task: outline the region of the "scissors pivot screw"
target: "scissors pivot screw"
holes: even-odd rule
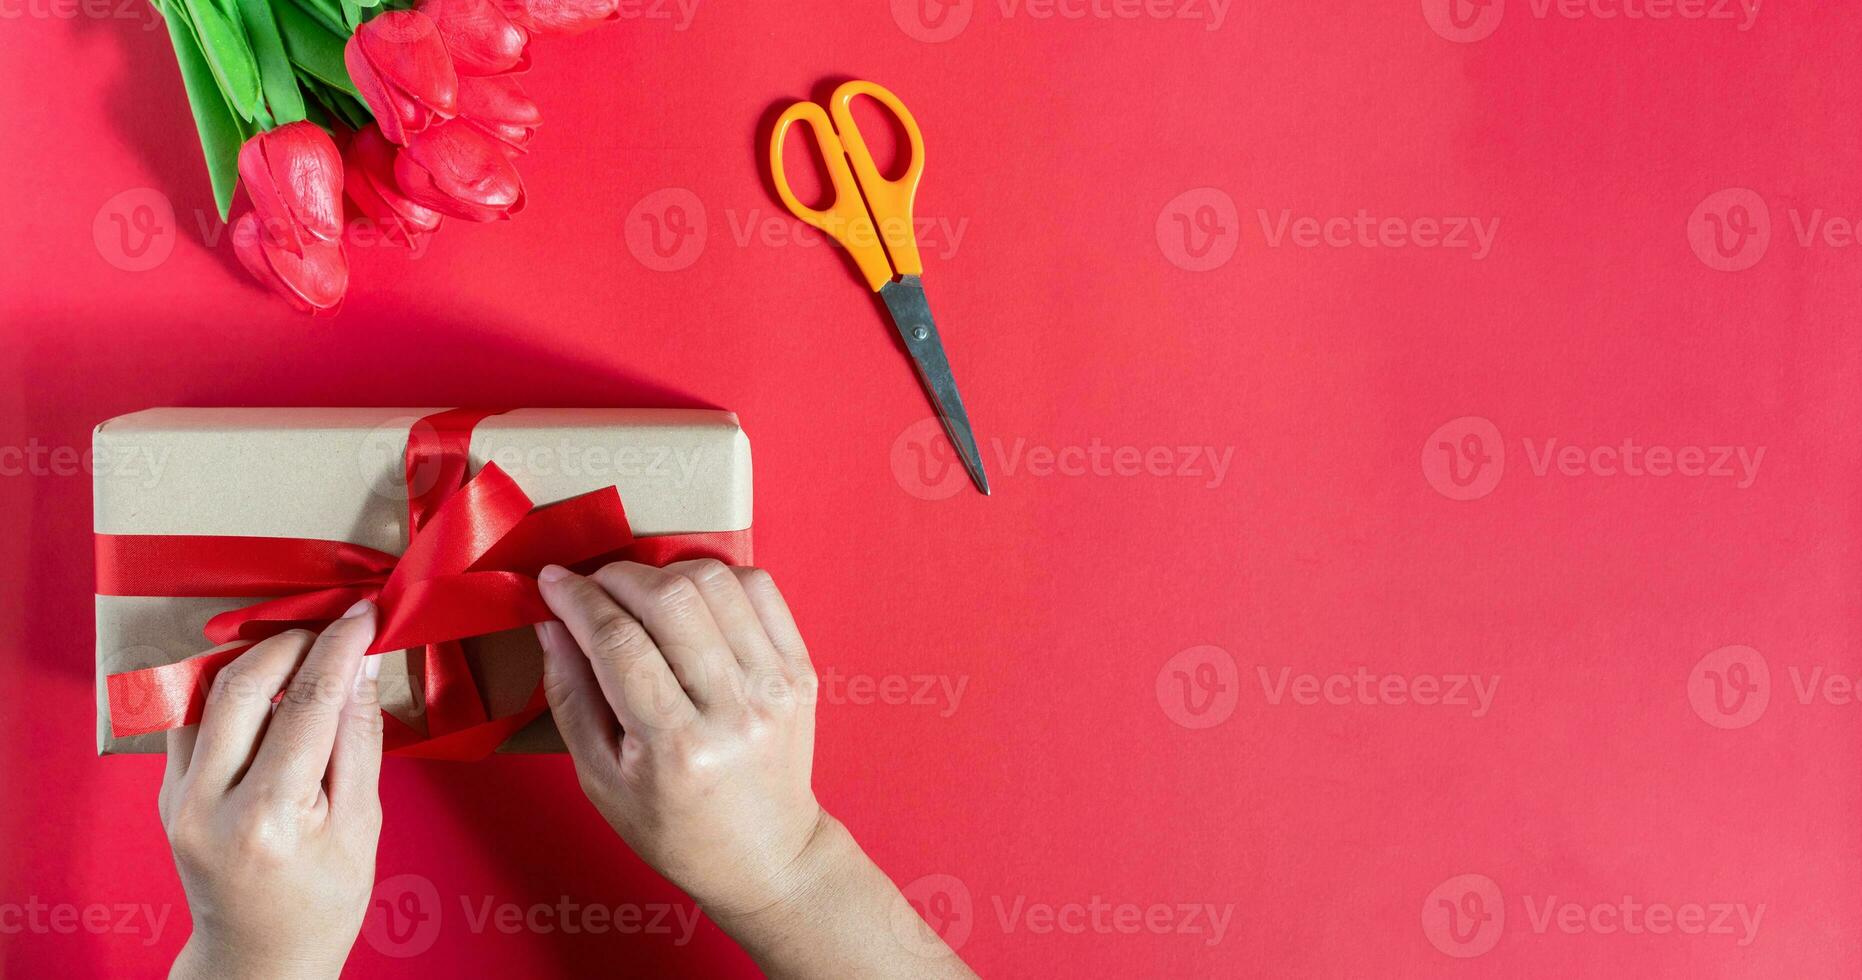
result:
[[[915,339],[924,340],[928,337],[928,332],[925,327],[920,326],[913,329],[913,335]]]

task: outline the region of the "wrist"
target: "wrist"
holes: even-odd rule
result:
[[[226,939],[206,930],[196,929],[190,936],[173,964],[169,980],[235,977],[274,980],[323,980],[339,976],[346,955],[331,963],[260,948],[260,944]]]
[[[846,892],[867,859],[844,825],[822,809],[801,849],[769,882],[763,891],[766,898],[755,907],[735,910],[721,903],[701,903],[708,917],[741,945],[751,946],[763,937],[791,936]]]

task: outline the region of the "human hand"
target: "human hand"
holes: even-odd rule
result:
[[[586,794],[627,843],[647,862],[683,889],[773,977],[965,978],[974,976],[927,925],[841,824],[819,806],[811,786],[816,680],[808,653],[786,603],[766,571],[694,560],[656,568],[626,561],[608,566],[586,578],[552,566],[539,575],[543,597],[561,621],[537,626],[546,655],[545,692]]]
[[[374,605],[363,601],[318,635],[297,629],[259,642],[223,668],[215,678],[198,725],[169,731],[167,767],[159,807],[193,918],[193,933],[174,964],[173,977],[336,977],[358,935],[372,890],[381,819],[378,786],[383,734],[375,687],[380,660],[362,655],[375,636]]]
[[[586,578],[552,566],[539,576],[543,597],[561,621],[537,626],[546,655],[545,687],[553,715],[573,757],[582,787],[603,816],[641,857],[693,897],[720,926],[778,907],[806,889],[823,871],[811,846],[833,822],[819,805],[811,789],[814,672],[789,609],[766,571],[694,560],[660,568],[629,562],[614,563]]]

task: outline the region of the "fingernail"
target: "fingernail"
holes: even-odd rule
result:
[[[559,565],[550,564],[544,567],[538,574],[539,582],[552,583],[567,577],[572,573],[567,569]]]
[[[377,681],[381,666],[381,655],[365,655],[354,677],[352,687],[355,700],[359,702],[367,702],[374,699],[364,696],[364,692],[372,690],[371,686]]]
[[[373,606],[372,600],[363,599],[351,606],[340,618],[345,619],[358,618],[366,614]]]

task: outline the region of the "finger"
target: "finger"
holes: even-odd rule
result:
[[[578,647],[568,629],[561,622],[547,621],[536,625],[536,631],[545,655],[544,689],[555,724],[580,773],[589,774],[605,770],[618,760],[622,732],[615,713],[606,701],[590,662]]]
[[[776,586],[773,577],[764,569],[753,567],[733,567],[732,571],[742,584],[747,600],[755,611],[767,636],[787,667],[792,678],[808,677],[813,673],[811,658],[787,603]]]
[[[246,781],[261,789],[283,792],[293,798],[314,798],[320,790],[331,758],[339,720],[350,697],[364,654],[375,634],[375,607],[363,599],[319,634],[291,681],[266,732]]]
[[[666,571],[684,576],[695,585],[744,673],[751,676],[772,671],[781,676],[783,664],[749,600],[739,579],[728,565],[716,560],[707,559],[672,563],[664,567]]]
[[[166,826],[173,803],[182,791],[188,767],[196,742],[199,727],[191,725],[167,731],[165,741],[167,764],[163,782],[158,798],[158,810]]]
[[[192,758],[198,733],[198,726],[191,725],[170,730],[166,733],[165,744],[167,763],[164,779],[164,787],[172,784],[177,786],[185,776]]]
[[[384,724],[378,698],[378,679],[383,655],[364,655],[353,680],[351,694],[339,716],[334,744],[325,781],[325,790],[334,811],[361,817],[379,817],[380,807],[379,788]]]
[[[644,627],[693,703],[702,710],[726,709],[741,704],[743,680],[740,668],[696,584],[682,575],[639,563],[623,561],[604,566],[591,577]]]
[[[679,726],[696,717],[697,710],[645,628],[609,594],[592,580],[551,565],[538,575],[543,598],[579,647],[590,668],[609,707],[626,730],[643,736],[653,730]]]
[[[242,778],[255,757],[272,713],[272,703],[316,638],[306,630],[291,630],[257,643],[219,671],[209,691],[189,768],[191,782],[207,791],[223,793]]]

